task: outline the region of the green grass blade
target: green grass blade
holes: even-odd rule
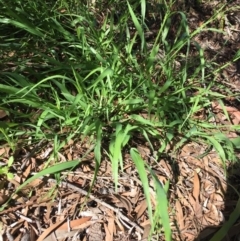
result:
[[[16,193],[18,192],[28,184],[33,181],[39,178],[40,177],[47,175],[56,173],[64,170],[73,168],[80,163],[80,160],[72,160],[74,161],[69,161],[57,164],[53,166],[47,168],[39,172],[32,177],[28,179],[22,184],[19,186],[15,192]]]
[[[146,11],[146,0],[141,0],[141,9],[142,21],[144,22],[145,21]]]
[[[135,165],[138,171],[139,175],[140,178],[143,186],[144,193],[146,198],[148,209],[149,218],[152,225],[153,225],[152,207],[150,195],[150,191],[148,179],[146,171],[144,164],[144,162],[140,156],[138,152],[135,148],[131,148],[130,153],[130,154]]]
[[[73,168],[77,166],[80,162],[79,160],[72,160],[74,161],[70,161],[62,163],[57,164],[53,166],[47,168],[39,172],[30,178],[28,179],[22,184],[17,188],[13,195],[14,195],[20,191],[23,188],[31,182],[37,179],[46,175],[53,174],[55,174],[64,170]],[[11,199],[11,197],[0,209],[0,211],[4,210],[4,209],[7,205]]]
[[[132,18],[134,24],[140,37],[141,41],[141,51],[143,51],[145,44],[145,40],[144,33],[143,29],[136,16],[135,13],[134,13],[132,8],[128,1],[127,2],[129,11]]]
[[[164,188],[156,176],[150,168],[150,170],[151,174],[154,180],[156,190],[157,208],[156,206],[155,216],[155,220],[161,218],[161,223],[163,227],[166,241],[171,241],[171,237],[172,235],[171,230],[170,221],[168,213],[168,201],[166,191],[168,185],[169,187],[169,183],[166,184]]]

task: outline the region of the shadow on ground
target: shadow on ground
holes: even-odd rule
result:
[[[227,190],[224,196],[224,201],[223,210],[221,211],[224,218],[225,222],[217,227],[211,226],[208,227],[203,230],[195,241],[240,241],[240,221],[239,217],[240,215],[239,204],[238,204],[240,196],[238,195],[238,191],[240,194],[240,163],[238,162],[229,167],[227,171]],[[229,231],[227,226],[224,231],[222,227],[225,223],[229,223]],[[222,232],[216,238],[215,234],[221,230]]]

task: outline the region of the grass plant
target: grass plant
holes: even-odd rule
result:
[[[45,139],[54,143],[55,163],[49,168],[46,162],[46,169],[36,176],[49,174],[73,167],[77,163],[58,164],[57,154],[68,140],[89,135],[94,140],[95,166],[95,178],[101,162],[103,143],[109,143],[107,152],[112,164],[112,171],[116,186],[118,181],[119,169],[123,169],[122,148],[129,148],[136,168],[143,183],[147,180],[147,168],[135,149],[131,149],[131,141],[137,133],[146,139],[153,151],[153,138],[159,140],[158,154],[165,153],[167,145],[174,141],[176,151],[189,140],[207,143],[216,149],[224,163],[230,157],[234,160],[234,143],[228,139],[220,127],[216,130],[216,126],[208,121],[213,115],[211,111],[211,100],[220,101],[226,96],[209,91],[208,66],[204,58],[202,48],[197,46],[200,55],[196,58],[197,66],[194,71],[190,71],[189,51],[192,38],[209,24],[205,23],[194,32],[189,33],[188,22],[184,11],[173,11],[174,2],[163,1],[157,5],[158,25],[157,34],[153,39],[147,40],[148,25],[146,11],[149,7],[147,1],[108,1],[108,7],[103,3],[98,2],[93,6],[85,1],[64,0],[52,1],[26,1],[16,1],[14,5],[0,0],[0,25],[2,33],[0,47],[1,68],[0,79],[0,107],[8,113],[10,122],[0,122],[0,140],[9,144],[13,150],[18,145],[18,141],[24,137],[31,138],[35,142]],[[171,240],[171,232],[168,223],[168,203],[166,191],[152,174],[155,183],[158,199],[162,201],[153,213],[147,184],[143,186],[148,204],[149,216],[154,227],[160,224],[156,220],[162,219],[162,226],[167,240]],[[196,118],[196,114],[203,109],[208,109],[208,116],[203,120]],[[224,12],[223,5],[209,21],[215,21],[219,14]],[[194,90],[197,94],[189,96],[189,90]],[[171,37],[173,24],[175,29],[175,35]],[[32,180],[35,176],[26,181],[22,187]],[[180,21],[172,23],[175,17]],[[176,63],[182,63],[177,70]],[[239,131],[239,126],[231,126]],[[69,133],[61,132],[67,128]]]

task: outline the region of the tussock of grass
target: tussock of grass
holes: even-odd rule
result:
[[[150,13],[148,9],[154,9],[154,3],[147,3],[143,0],[139,2],[109,1],[108,6],[98,3],[94,6],[88,5],[82,1],[60,0],[55,2],[33,1],[19,1],[12,5],[8,3],[0,3],[0,24],[3,35],[0,40],[1,52],[0,95],[2,100],[0,107],[9,114],[9,122],[0,121],[0,140],[8,143],[14,151],[23,136],[31,137],[36,141],[41,139],[58,140],[56,149],[64,146],[65,140],[79,136],[94,136],[95,142],[96,176],[101,160],[102,142],[109,143],[108,152],[112,165],[114,178],[117,185],[119,167],[122,168],[122,149],[128,145],[136,133],[144,137],[152,148],[151,138],[159,139],[159,153],[164,153],[168,144],[177,137],[184,137],[176,143],[176,150],[189,140],[202,141],[215,147],[224,163],[229,157],[234,158],[234,144],[228,140],[220,128],[216,134],[208,136],[216,126],[208,121],[211,116],[211,100],[222,100],[225,96],[208,90],[211,83],[208,78],[209,70],[201,46],[196,45],[198,53],[193,68],[189,59],[192,38],[211,22],[216,20],[219,12],[224,12],[221,6],[214,16],[194,32],[190,33],[186,13],[174,11],[174,2],[157,4],[156,9],[162,10]],[[166,201],[154,214],[164,219],[163,224],[167,241],[171,236],[170,227],[166,225],[168,218],[166,193],[156,180],[156,187],[159,197]],[[146,181],[145,166],[135,149],[131,149],[131,154],[141,179]],[[156,21],[155,34],[147,38],[149,31],[149,14],[152,22]],[[151,204],[147,185],[144,189],[148,202],[149,214],[153,223]],[[205,108],[209,114],[205,119],[196,118],[198,112]],[[67,136],[60,131],[67,127],[70,131]]]

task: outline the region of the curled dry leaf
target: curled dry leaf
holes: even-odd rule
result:
[[[4,110],[0,109],[0,119],[1,119],[7,116],[7,112]]]
[[[126,198],[122,196],[117,194],[113,194],[114,199],[113,200],[117,207],[121,207],[126,208],[127,212],[130,213],[131,213],[132,209],[132,206],[129,200]]]

